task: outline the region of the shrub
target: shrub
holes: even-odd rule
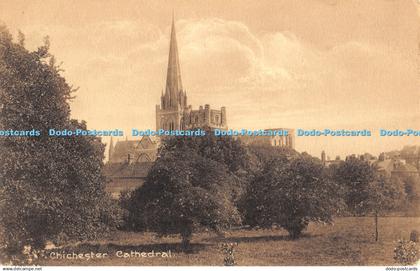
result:
[[[415,263],[419,258],[419,252],[415,242],[403,240],[399,240],[397,245],[394,250],[394,261],[402,265],[411,265]]]
[[[418,232],[416,230],[412,230],[414,231],[411,231],[410,236],[410,241],[415,242],[417,243],[418,241]]]
[[[221,246],[221,250],[224,255],[224,266],[232,266],[236,265],[235,258],[235,247],[238,246],[238,243],[222,243]]]

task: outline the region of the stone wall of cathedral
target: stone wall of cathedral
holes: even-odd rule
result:
[[[191,110],[191,106],[186,110],[184,114],[183,121],[184,127],[187,129],[194,129],[207,127],[214,128],[223,129],[227,129],[227,125],[226,108],[221,106],[220,110],[210,108],[210,105],[206,104],[204,107],[200,106],[198,110]]]

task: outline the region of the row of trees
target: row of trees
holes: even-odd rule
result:
[[[44,136],[49,128],[68,129],[86,128],[86,122],[71,119],[69,103],[74,91],[60,74],[61,70],[50,53],[48,40],[35,51],[25,50],[23,34],[15,43],[8,31],[3,27],[0,32],[0,128],[6,130],[41,130],[41,137],[0,137],[0,230],[1,246],[7,255],[18,255],[26,244],[36,248],[43,248],[47,240],[59,243],[64,241],[93,239],[108,233],[120,225],[124,214],[125,228],[137,230],[151,230],[162,235],[180,234],[186,247],[194,231],[205,228],[220,232],[234,225],[246,224],[251,226],[270,227],[275,224],[287,230],[293,238],[299,237],[310,221],[330,223],[334,216],[350,210],[354,214],[373,212],[376,216],[386,209],[392,209],[403,191],[387,178],[381,176],[365,162],[352,158],[335,167],[325,168],[318,159],[287,149],[280,149],[267,146],[243,146],[240,141],[225,137],[167,138],[159,151],[159,157],[149,174],[144,185],[130,194],[123,195],[121,202],[123,210],[116,205],[105,191],[105,180],[102,174],[104,146],[98,137],[57,138]]]
[[[243,146],[239,139],[214,137],[209,132],[207,137],[186,138],[188,137],[167,138],[159,152],[159,157],[149,174],[144,185],[131,193],[125,194],[122,198],[123,208],[127,209],[126,225],[129,229],[141,231],[148,230],[164,235],[179,233],[187,246],[193,232],[202,229],[211,229],[219,232],[232,226],[245,225],[267,228],[277,225],[287,230],[292,238],[298,238],[310,222],[331,223],[335,215],[374,215],[377,226],[378,216],[399,206],[405,193],[400,186],[381,174],[365,161],[352,157],[338,165],[326,168],[320,160],[305,153],[301,154],[287,148],[281,149],[268,146]],[[376,241],[379,234],[376,230]]]

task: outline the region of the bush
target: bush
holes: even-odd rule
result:
[[[411,231],[410,236],[410,241],[415,242],[417,243],[418,241],[418,232],[416,230],[412,230],[414,231]]]
[[[235,256],[235,247],[238,246],[238,243],[222,243],[220,247],[221,250],[224,255],[224,262],[223,260],[224,266],[234,266],[236,265]]]
[[[419,258],[419,252],[415,242],[403,240],[399,240],[397,245],[394,250],[394,261],[402,265],[413,265]]]
[[[142,211],[141,213],[142,206],[138,206],[139,202],[133,198],[133,191],[125,190],[121,192],[118,202],[119,205],[122,210],[122,223],[120,226],[120,230],[133,231],[141,231],[145,230],[145,226],[143,220]]]

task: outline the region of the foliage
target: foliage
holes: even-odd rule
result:
[[[235,181],[235,185],[230,186],[233,197],[234,204],[238,202],[246,190],[254,170],[251,165],[249,152],[245,146],[238,140],[232,137],[218,137],[213,134],[213,132],[207,129],[205,136],[193,137],[181,137],[173,136],[164,138],[163,143],[159,151],[159,156],[163,156],[167,153],[172,153],[180,150],[186,153],[194,153],[210,161],[216,162],[228,171],[230,175],[236,176]]]
[[[380,215],[392,210],[394,210],[401,206],[405,195],[403,187],[398,184],[388,177],[382,174],[375,174],[374,179],[369,182],[368,191],[369,198],[365,201],[358,204],[364,208],[364,213],[367,214],[372,213]]]
[[[406,195],[404,207],[407,215],[419,215],[420,213],[420,179],[417,175],[416,177],[413,176],[409,176],[405,178],[394,178],[395,183],[396,182],[401,182],[403,183],[404,191]]]
[[[149,173],[145,185],[133,192],[129,209],[135,228],[139,230],[146,228],[161,235],[180,234],[184,244],[186,248],[193,232],[201,228],[211,229],[218,232],[232,225],[240,223],[240,218],[233,201],[235,190],[239,182],[238,177],[230,172],[225,164],[213,160],[194,151],[186,144],[178,144],[171,148],[167,146],[160,152],[160,156]]]
[[[235,247],[238,246],[238,243],[222,243],[221,246],[221,250],[224,255],[224,266],[234,266],[236,265],[235,258]]]
[[[249,163],[249,154],[240,141],[228,136],[222,137],[215,136],[210,130],[206,130],[206,136],[191,137],[185,136],[186,137],[173,136],[165,138],[164,143],[159,151],[160,155],[164,155],[164,153],[172,151],[179,148],[187,148],[201,156],[214,161],[224,164],[230,172],[237,173],[242,170],[248,170],[250,166]]]
[[[397,245],[394,250],[394,261],[402,265],[412,265],[418,261],[419,259],[419,251],[415,242],[403,240],[399,240]]]
[[[365,205],[369,198],[369,185],[371,181],[375,179],[375,172],[374,168],[370,166],[368,162],[357,158],[350,155],[345,161],[341,162],[338,166],[334,168],[333,173],[333,177],[338,184],[345,189],[344,195],[344,199],[349,211],[355,214],[363,214],[366,210]]]
[[[405,193],[402,185],[384,174],[378,172],[376,167],[361,159],[351,156],[334,169],[333,175],[336,181],[343,186],[344,190],[345,200],[348,210],[357,215],[366,215],[373,214],[375,222],[375,240],[378,241],[379,232],[378,231],[378,217],[389,211],[397,209],[402,204]]]
[[[258,145],[252,144],[247,147],[249,151],[250,155],[250,163],[252,166],[254,171],[258,171],[262,170],[265,164],[276,158],[280,158],[284,156],[291,158],[296,157],[300,154],[298,152],[290,148],[286,147],[274,147],[270,145]]]
[[[334,168],[333,173],[333,177],[340,186],[342,186],[344,190],[344,198],[349,211],[357,215],[382,214],[387,211],[393,210],[402,204],[404,193],[402,185],[394,180],[383,174],[379,173],[376,167],[361,159],[351,156]]]
[[[115,211],[110,213],[110,200],[105,192],[105,180],[102,174],[104,146],[98,137],[80,137],[64,138],[48,136],[48,129],[86,129],[86,123],[70,119],[69,101],[74,90],[60,74],[60,68],[55,65],[54,59],[49,53],[49,44],[48,40],[34,52],[30,52],[23,47],[24,39],[21,34],[18,43],[14,43],[10,34],[2,27],[0,34],[0,127],[5,130],[39,130],[42,134],[38,137],[3,137],[0,141],[1,154],[0,159],[0,212],[1,216],[0,221],[8,254],[20,253],[26,244],[35,249],[42,248],[47,240],[58,242],[70,239],[81,240],[95,238],[113,228],[118,221]]]
[[[414,230],[413,229],[410,233],[410,241],[414,242],[418,242],[419,240],[419,235],[418,231]]]
[[[253,226],[270,227],[274,224],[278,224],[289,232],[292,238],[299,237],[310,221],[328,223],[332,222],[332,217],[338,209],[339,201],[336,196],[337,186],[330,178],[320,161],[306,154],[290,157],[286,155],[272,160],[266,164],[263,170],[253,181],[249,187],[244,208],[246,211],[245,222]]]
[[[140,217],[140,219],[135,215],[130,215],[130,210],[134,211],[132,204],[134,203],[132,200],[132,191],[130,190],[125,190],[120,193],[120,196],[118,200],[118,204],[122,211],[122,221],[120,225],[120,229],[129,231],[130,230],[140,230],[144,229],[144,226],[142,226],[142,221]]]

